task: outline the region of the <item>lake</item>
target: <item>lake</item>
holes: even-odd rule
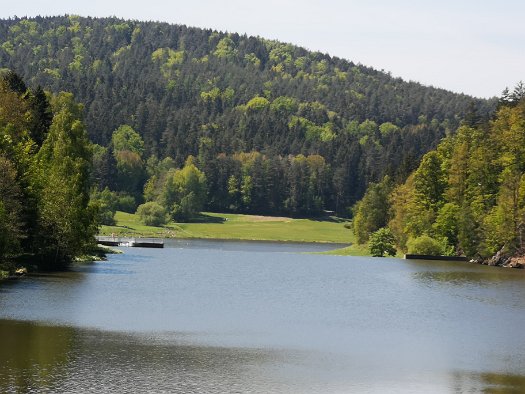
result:
[[[271,393],[426,392],[525,392],[525,272],[453,262],[412,261],[389,258],[343,257],[300,253],[330,249],[324,245],[179,240],[167,242],[165,249],[122,248],[126,254],[110,255],[107,262],[75,266],[70,272],[37,275],[0,285],[0,392],[124,393],[128,392],[207,393]]]

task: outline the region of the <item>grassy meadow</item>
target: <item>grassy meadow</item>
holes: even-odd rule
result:
[[[116,226],[102,226],[99,235],[109,235],[137,237],[192,238],[255,240],[309,242],[342,243],[350,244],[354,242],[353,231],[344,227],[347,220],[335,217],[328,217],[317,219],[296,219],[285,217],[215,213],[204,213],[191,223],[177,223],[171,222],[167,225],[162,227],[147,226],[141,223],[137,215],[118,211],[115,216]]]

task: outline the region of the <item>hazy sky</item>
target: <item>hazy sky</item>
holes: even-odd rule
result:
[[[86,16],[116,16],[128,19],[156,20],[261,36],[300,45],[313,50],[317,50],[390,72],[405,79],[482,97],[498,96],[506,86],[513,87],[519,80],[525,80],[525,30],[522,25],[525,14],[525,1],[521,0],[347,0],[304,0],[300,1],[270,0],[194,0],[190,1],[130,0],[17,0],[2,2],[0,17],[75,14]]]

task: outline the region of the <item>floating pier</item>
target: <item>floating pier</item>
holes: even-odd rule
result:
[[[134,238],[122,237],[100,236],[96,236],[97,243],[107,246],[128,247],[158,248],[164,248],[164,241],[160,239],[150,238]]]

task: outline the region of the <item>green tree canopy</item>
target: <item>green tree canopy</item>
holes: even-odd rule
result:
[[[362,244],[367,242],[370,234],[387,225],[389,218],[389,196],[392,189],[392,184],[390,178],[386,177],[382,182],[370,185],[363,199],[358,202],[354,208],[354,212],[353,227],[358,243]]]
[[[159,198],[161,203],[171,214],[175,220],[183,221],[188,220],[203,209],[206,197],[206,175],[195,166],[193,157],[189,157],[182,169],[170,170],[167,175]]]
[[[7,158],[0,156],[0,250],[0,263],[7,255],[11,255],[19,251],[20,247],[20,240],[24,237],[22,221],[22,196],[19,184],[17,178],[17,171],[13,164]]]
[[[122,125],[113,132],[112,139],[112,144],[115,155],[122,151],[130,151],[138,155],[142,158],[144,151],[144,142],[141,137],[131,126],[127,125]]]
[[[89,206],[89,176],[91,156],[91,148],[84,125],[81,120],[82,106],[76,103],[71,93],[62,93],[52,98],[51,103],[54,115],[53,121],[48,135],[37,156],[35,174],[37,178],[36,183],[39,189],[38,209],[40,214],[38,225],[40,229],[35,245],[46,258],[45,262],[53,266],[69,261],[92,244],[96,230],[95,221],[95,210]]]

